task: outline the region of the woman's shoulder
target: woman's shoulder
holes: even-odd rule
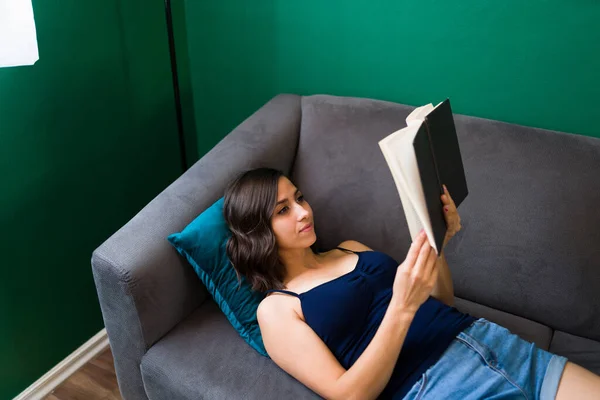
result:
[[[294,297],[290,296],[265,296],[258,305],[257,310],[257,318],[260,325],[261,321],[265,322],[274,320],[276,320],[283,315],[287,314],[294,309],[293,304]]]
[[[362,243],[354,240],[346,240],[339,244],[337,247],[345,248],[346,249],[359,252],[366,251],[375,251]]]

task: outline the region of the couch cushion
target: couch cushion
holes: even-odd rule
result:
[[[536,344],[540,348],[548,350],[552,336],[552,329],[546,326],[530,320],[485,306],[468,300],[455,297],[455,307],[462,312],[478,317],[483,317],[490,321],[509,329],[513,333],[518,335],[523,339]]]
[[[600,375],[600,342],[584,338],[559,331],[555,331],[551,341],[549,351],[553,353],[561,355],[568,358],[572,362],[577,364],[599,375]]]
[[[533,128],[477,118],[455,115],[455,121],[470,194],[459,207],[462,229],[449,244],[445,251],[453,277],[455,293],[462,298],[472,299],[487,306],[542,323],[546,326],[600,341],[600,245],[600,178],[600,139]],[[330,248],[347,239],[358,240],[377,250],[384,251],[400,261],[404,259],[410,245],[410,238],[400,199],[378,143],[382,138],[405,125],[405,118],[414,107],[376,100],[319,95],[302,98],[302,122],[297,156],[293,168],[292,178],[313,208],[319,247]]]
[[[145,389],[150,400],[207,399],[264,399],[265,393],[269,393],[269,398],[292,399],[319,399],[317,395],[279,368],[273,361],[260,355],[244,342],[212,300],[207,301],[147,351],[142,360],[141,369]]]
[[[302,98],[302,120],[298,151],[292,172],[292,179],[299,187],[313,209],[318,248],[330,249],[346,239],[358,240],[377,250],[385,251],[397,260],[405,256],[409,245],[410,237],[398,193],[377,142],[382,138],[405,124],[405,119],[413,107],[365,99],[343,98],[328,96],[311,96]]]

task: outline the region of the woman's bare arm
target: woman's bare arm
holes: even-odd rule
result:
[[[262,301],[258,310],[258,319],[265,347],[269,355],[277,365],[321,396],[327,399],[375,399],[384,389],[390,378],[415,312],[403,309],[393,301],[389,305],[383,320],[371,342],[350,369],[344,369],[324,343],[316,334],[298,315],[290,305],[289,301],[298,301],[294,298],[284,299],[279,296],[270,296]]]
[[[438,278],[434,287],[431,293],[431,296],[448,305],[449,306],[454,307],[454,294],[453,283],[451,273],[447,263],[445,255],[442,250],[440,258],[439,256],[436,262],[439,273]]]
[[[432,291],[431,296],[450,306],[454,306],[454,293],[452,277],[443,250],[446,246],[448,242],[455,234],[461,230],[461,219],[456,206],[446,186],[444,184],[444,193],[441,197],[444,210],[444,215],[447,227],[446,235],[443,242],[442,249],[436,263],[439,273],[437,281]]]

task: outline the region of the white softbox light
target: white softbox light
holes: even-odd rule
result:
[[[28,65],[32,65],[39,59],[34,17],[31,0],[0,0],[0,67]]]

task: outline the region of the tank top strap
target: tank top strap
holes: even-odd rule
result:
[[[273,289],[271,290],[267,290],[265,293],[267,294],[273,292],[277,292],[286,294],[291,295],[295,297],[300,297],[298,294],[290,291],[284,290]]]
[[[340,247],[337,247],[335,248],[343,251],[350,252],[357,254],[358,252],[348,249]]]

